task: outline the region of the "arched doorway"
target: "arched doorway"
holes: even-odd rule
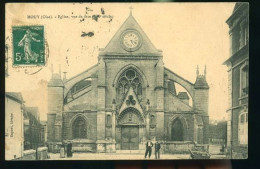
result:
[[[171,128],[171,140],[174,141],[182,141],[184,140],[183,125],[180,119],[178,118],[176,118],[173,122]]]
[[[72,131],[73,139],[86,139],[87,137],[87,125],[85,119],[82,117],[77,117],[74,121],[72,127]]]
[[[121,145],[121,150],[138,150],[139,148],[140,139],[142,136],[141,132],[139,131],[143,129],[140,127],[144,125],[144,120],[142,116],[138,110],[132,107],[130,107],[121,112],[118,118],[118,126],[120,127],[121,131],[121,141],[120,139]]]

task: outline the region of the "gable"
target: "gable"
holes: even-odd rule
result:
[[[99,55],[102,56],[106,56],[110,55],[114,56],[119,55],[129,55],[148,56],[162,56],[162,52],[159,50],[155,48],[155,47],[144,32],[131,13],[129,16],[116,33],[104,49],[100,49],[100,51]],[[132,31],[130,30],[135,31],[140,35],[141,43],[140,47],[137,50],[130,52],[125,49],[124,48],[122,42],[122,37],[126,31]]]
[[[127,108],[132,107],[134,107],[136,109],[142,114],[143,111],[141,106],[135,93],[132,87],[130,87],[130,88],[124,99],[124,100],[120,108],[119,113],[119,114],[124,110]]]

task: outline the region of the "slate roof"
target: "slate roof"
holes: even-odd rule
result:
[[[209,89],[209,86],[204,75],[199,75],[199,77],[198,75],[195,83],[194,86],[196,89]]]
[[[51,79],[48,84],[48,86],[56,87],[54,86],[59,87],[60,87],[64,86],[63,82],[59,74],[53,74]]]
[[[11,98],[16,101],[20,103],[24,103],[26,101],[24,101],[21,93],[19,92],[5,92],[5,95],[10,98]]]
[[[177,97],[180,99],[187,99],[188,101],[189,97],[188,94],[186,93],[188,92],[179,92]]]
[[[25,107],[25,108],[27,112],[28,113],[29,113],[34,116],[38,121],[39,119],[39,114],[38,107]]]
[[[38,107],[25,107],[25,110],[23,114],[24,116],[24,120],[23,120],[25,125],[30,125],[34,124],[38,126],[42,125],[41,124],[39,120]]]

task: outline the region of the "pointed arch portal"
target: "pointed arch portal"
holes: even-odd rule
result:
[[[73,139],[86,139],[87,137],[87,123],[85,119],[83,117],[79,116],[77,117],[76,117],[72,124],[72,135]]]
[[[180,119],[178,118],[176,118],[173,122],[171,128],[171,140],[174,141],[184,141],[183,125]]]
[[[138,110],[134,108],[130,107],[126,109],[119,115],[119,116],[117,120],[119,125],[120,125],[121,131],[121,149],[124,150],[135,150],[139,149],[140,135],[140,126],[143,125],[144,125],[144,119]]]
[[[179,115],[175,115],[171,117],[168,124],[168,140],[171,141],[186,141],[187,137],[186,133],[188,128],[188,124],[186,120],[183,116]]]

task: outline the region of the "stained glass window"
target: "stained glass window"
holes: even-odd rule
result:
[[[130,87],[130,85],[133,89],[135,93],[139,100],[141,100],[142,96],[142,87],[141,78],[137,72],[133,69],[129,69],[123,73],[120,77],[118,83],[118,89],[119,99],[122,100],[124,99],[124,97],[127,93]]]

